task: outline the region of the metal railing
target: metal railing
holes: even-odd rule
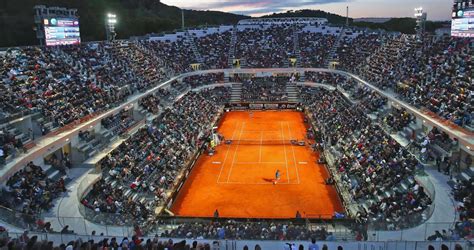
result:
[[[317,241],[316,243],[320,249],[338,249],[339,246],[343,249],[355,250],[366,249],[393,249],[402,250],[425,249],[430,249],[430,245],[434,249],[447,249],[456,250],[469,249],[473,245],[467,241],[460,240],[456,241],[428,241],[424,240],[414,241],[359,241],[349,240],[351,241]],[[178,242],[185,240],[188,245],[195,241],[201,244],[210,244],[214,249],[225,250],[242,250],[246,245],[248,249],[254,249],[257,244],[263,249],[286,249],[288,243],[293,244],[297,247],[302,244],[305,247],[309,245],[309,240],[300,240],[296,241],[292,240],[279,241],[273,240],[252,240],[214,239],[202,239],[176,238],[159,238],[160,241],[167,241],[170,239],[174,242]],[[37,236],[37,242],[50,241],[55,245],[66,244],[72,241],[77,241],[86,242],[91,240],[95,242],[100,242],[107,236],[95,235],[68,234],[48,233],[43,233],[29,232],[28,237]],[[9,232],[0,235],[0,240],[8,238],[13,239],[17,239],[22,236],[22,232]],[[119,244],[123,236],[119,235],[109,235],[116,238]],[[154,236],[143,237],[145,243],[149,239],[153,240]]]

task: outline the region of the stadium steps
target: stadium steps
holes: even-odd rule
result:
[[[240,67],[242,68],[246,68],[247,66],[247,62],[245,58],[241,58],[240,61]]]
[[[48,178],[54,181],[57,181],[62,178],[66,181],[70,181],[70,179],[66,176],[62,174],[59,170],[55,168],[51,165],[43,165],[41,167],[45,173]]]
[[[110,142],[114,140],[114,138],[116,138],[110,131],[106,130],[103,130],[99,132],[100,136],[106,140],[108,140]]]
[[[299,34],[297,26],[294,26],[293,37],[293,43],[294,45],[293,50],[293,54],[296,58],[297,59],[296,64],[295,66],[299,68],[300,67],[302,66],[301,62],[302,62],[301,52],[299,44]]]
[[[325,228],[328,233],[332,233],[336,240],[348,240],[355,239],[355,235],[353,231],[349,228],[340,226],[336,227],[331,224],[330,224],[309,223],[307,226],[309,230],[316,231],[322,228]]]
[[[192,50],[196,60],[198,63],[203,64],[204,62],[203,58],[198,49],[197,48],[196,44],[195,44],[193,36],[188,32],[186,32],[186,40],[188,44]]]
[[[289,103],[290,102],[299,102],[299,99],[296,84],[294,83],[289,83],[289,81],[286,85],[286,90]]]
[[[242,85],[240,84],[232,84],[231,97],[230,103],[237,103],[241,102],[242,96],[241,98],[242,92]]]
[[[138,109],[138,111],[141,115],[146,116],[148,115],[148,111],[144,109],[142,109],[144,108],[140,106]]]
[[[337,61],[338,57],[337,53],[337,49],[338,49],[344,36],[345,31],[345,27],[343,27],[340,31],[339,35],[336,40],[334,44],[331,48],[327,56],[324,61],[323,65],[327,65],[328,68],[330,68],[330,62],[333,61]]]
[[[235,46],[237,42],[237,28],[235,25],[232,30],[231,42],[229,48],[228,60],[228,64],[229,68],[233,68],[233,61],[235,58]]]
[[[57,127],[54,126],[52,122],[48,121],[42,116],[39,117],[35,119],[36,123],[37,123],[41,126],[45,128],[46,128],[46,133],[48,133],[55,130]]]
[[[437,155],[442,157],[444,156],[448,156],[451,154],[442,147],[435,143],[431,144],[429,144],[428,147]]]
[[[31,142],[31,140],[28,135],[26,135],[22,132],[16,128],[11,125],[7,125],[9,126],[6,126],[6,131],[11,134],[14,135],[15,139],[18,139],[22,141],[23,145],[27,144],[27,143]]]
[[[305,74],[304,73],[300,75],[299,81],[301,82],[305,82],[306,81]],[[301,55],[299,55],[299,58],[301,58]],[[301,64],[300,62],[300,66],[297,67],[300,67],[301,65]],[[298,59],[299,61],[301,60],[299,59]]]
[[[100,138],[99,138],[94,134],[87,140],[80,140],[80,142],[77,146],[78,151],[82,152],[86,158],[89,158],[96,154],[99,150],[99,149],[102,145]]]

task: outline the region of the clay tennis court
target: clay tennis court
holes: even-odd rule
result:
[[[226,138],[234,141],[230,146],[223,143],[217,147],[217,152],[214,156],[201,155],[173,204],[171,210],[176,216],[189,217],[212,217],[217,208],[220,217],[237,218],[294,218],[298,210],[302,217],[315,218],[329,218],[337,211],[344,211],[334,187],[325,185],[324,181],[328,176],[326,168],[316,163],[320,156],[307,146],[290,145],[289,140],[306,140],[306,131],[303,114],[299,112],[287,111],[255,111],[251,116],[249,112],[239,111],[225,113],[218,131]],[[274,186],[275,173],[278,169],[281,173],[281,179]]]

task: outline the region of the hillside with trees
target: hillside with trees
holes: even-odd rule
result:
[[[266,15],[261,17],[264,18],[273,18],[294,17],[306,17],[325,18],[327,19],[329,23],[342,25],[346,23],[346,17],[331,13],[320,10],[316,10],[304,9],[302,10],[290,11],[279,13],[274,13],[270,15]],[[353,19],[349,17],[349,23],[352,23]]]
[[[71,8],[77,8],[80,16],[80,20],[81,36],[83,41],[96,41],[105,39],[105,17],[106,13],[111,12],[116,14],[118,18],[118,22],[116,29],[119,39],[143,35],[151,33],[158,33],[166,31],[171,31],[181,28],[181,9],[163,4],[158,0],[46,0],[2,0],[0,3],[0,47],[13,46],[33,45],[38,44],[33,30],[34,26],[34,12],[33,7],[40,4],[48,6],[57,6]],[[239,20],[244,19],[249,17],[241,15],[215,11],[204,11],[184,10],[186,26],[216,25],[225,24],[236,24]]]
[[[121,39],[153,33],[169,32],[181,28],[181,8],[166,5],[157,0],[34,0],[1,0],[0,5],[0,47],[32,45],[38,44],[34,31],[34,6],[41,4],[48,6],[58,6],[70,8],[77,8],[80,18],[81,37],[83,41],[105,40],[105,30],[104,26],[106,13],[110,12],[116,14],[119,22],[116,26],[117,38]],[[184,10],[186,28],[207,25],[235,24],[240,20],[251,17],[216,11],[206,11]],[[414,33],[416,23],[414,18],[393,18],[384,23],[354,22],[351,17],[349,21],[350,25],[375,29],[384,29],[390,31],[396,31],[409,34]],[[338,25],[345,25],[346,17],[320,10],[313,10],[305,9],[301,10],[291,11],[262,16],[264,18],[299,17],[313,17],[326,18],[330,23]],[[444,24],[440,22],[427,22],[427,31],[432,31]]]

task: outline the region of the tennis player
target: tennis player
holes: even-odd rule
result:
[[[275,178],[273,182],[274,186],[280,179],[281,175],[279,170],[277,170],[275,174]]]
[[[253,118],[253,111],[250,111],[249,114],[249,118]]]

